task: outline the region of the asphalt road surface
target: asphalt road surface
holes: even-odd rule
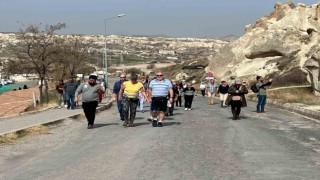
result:
[[[69,120],[52,128],[48,134],[30,136],[17,143],[0,147],[0,179],[135,179],[139,180],[146,179],[227,179],[241,179],[245,180],[254,179],[279,179],[283,180],[320,179],[320,124],[314,120],[305,118],[296,114],[267,106],[268,113],[262,114],[255,114],[253,103],[249,103],[249,107],[243,109],[240,120],[235,121],[231,120],[230,108],[220,108],[218,104],[209,107],[205,98],[195,97],[192,111],[184,111],[184,108],[178,107],[173,116],[167,118],[162,128],[158,127],[153,128],[146,118],[150,114],[138,112],[134,128],[123,128],[117,113],[116,106],[97,115],[96,120],[96,128],[87,130],[85,119],[79,120]]]

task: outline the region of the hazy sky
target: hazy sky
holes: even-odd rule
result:
[[[274,4],[280,0],[0,0],[0,32],[16,32],[20,26],[17,21],[27,24],[55,24],[59,22],[63,22],[67,24],[67,28],[60,33],[69,34],[104,34],[104,19],[124,13],[127,16],[117,19],[107,20],[107,34],[140,35],[157,35],[162,34],[174,37],[191,37],[222,36],[232,34],[237,35],[241,35],[246,24],[254,23],[256,19],[272,12]],[[293,2],[301,2],[310,5],[315,3],[319,0],[308,0],[294,1]]]

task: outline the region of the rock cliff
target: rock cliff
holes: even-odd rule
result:
[[[318,95],[320,91],[319,73],[320,61],[320,4],[316,4],[309,6],[300,3],[296,4],[290,3],[283,4],[278,2],[274,7],[274,11],[269,15],[258,19],[255,24],[246,26],[244,35],[237,40],[225,45],[212,59],[209,64],[209,67],[214,70],[215,74],[218,78],[229,79],[235,77],[250,79],[254,79],[255,75],[260,75],[272,77],[276,80],[274,83],[280,86],[291,85],[310,84]]]

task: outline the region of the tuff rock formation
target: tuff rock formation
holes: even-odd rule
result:
[[[300,3],[294,4],[289,2],[285,4],[278,3],[274,6],[275,10],[269,15],[262,18],[258,19],[254,25],[247,25],[245,31],[244,35],[237,40],[226,45],[211,60],[209,66],[215,73],[218,78],[229,79],[233,77],[237,77],[249,79],[253,79],[257,75],[273,77],[281,86],[290,85],[311,84],[316,94],[320,95],[320,75],[319,70],[320,64],[320,4],[316,4],[309,6]]]

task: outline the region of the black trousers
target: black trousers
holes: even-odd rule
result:
[[[235,112],[236,114],[240,114],[242,105],[242,101],[231,101],[230,104],[231,104],[231,108],[232,112]]]
[[[185,100],[185,108],[191,108],[193,99],[194,96],[184,96]]]
[[[205,90],[201,90],[202,95],[204,98],[205,94]]]
[[[82,106],[86,117],[88,122],[88,125],[92,125],[94,124],[96,109],[98,105],[98,101],[93,101],[91,102],[82,102]]]
[[[176,103],[177,108],[179,104],[180,108],[181,107],[182,101],[182,97],[180,96],[178,96]]]

